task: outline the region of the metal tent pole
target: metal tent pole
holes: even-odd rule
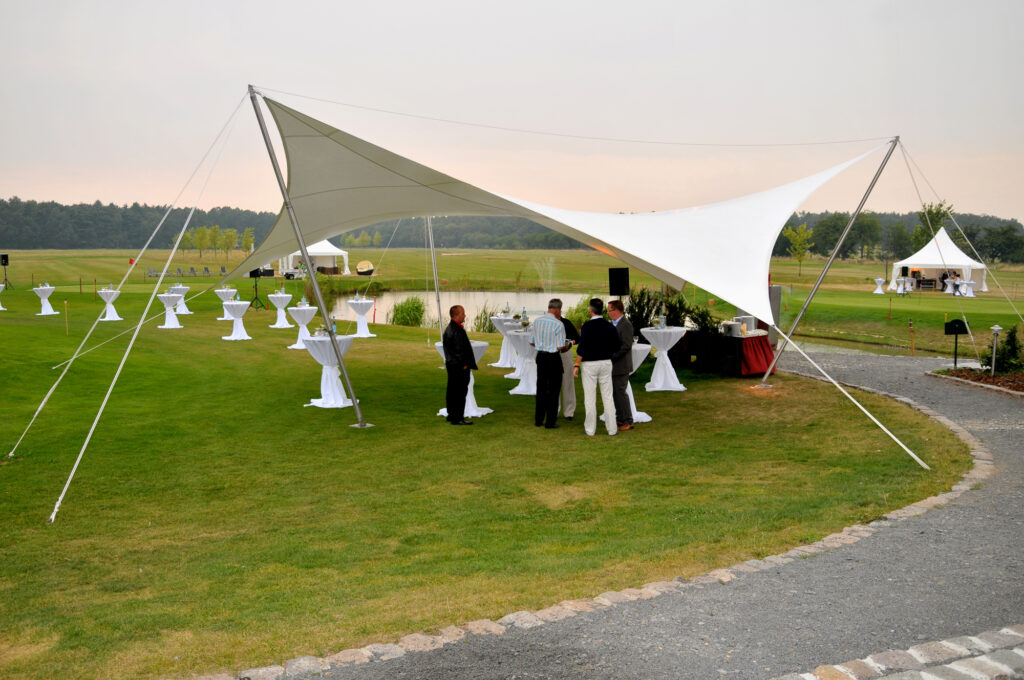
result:
[[[346,387],[352,400],[358,423],[351,426],[360,428],[373,427],[364,421],[341,351],[337,344],[334,328],[318,283],[315,277],[315,271],[299,226],[281,170],[274,152],[262,112],[257,99],[257,93],[253,86],[249,85],[249,93],[257,118],[283,198],[285,207],[292,224],[299,247],[310,278],[319,310],[323,319]]]
[[[433,269],[433,276],[436,302],[438,314],[438,323],[440,332],[443,334],[444,330],[442,312],[439,294],[439,284],[434,243],[431,218],[429,215],[426,219],[426,226],[432,265]]]
[[[776,352],[774,358],[763,377],[759,387],[765,387],[769,377],[774,370],[788,342],[788,337],[792,337],[811,301],[818,290],[840,250],[845,240],[877,182],[881,174],[899,142],[899,136],[895,136],[892,140],[886,154],[847,225],[837,242],[830,256],[792,325],[788,334],[781,334],[783,339]]]

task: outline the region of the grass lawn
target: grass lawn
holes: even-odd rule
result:
[[[772,390],[751,390],[754,380],[720,380],[680,373],[686,393],[645,393],[649,363],[633,377],[638,403],[655,421],[617,437],[584,437],[581,418],[554,431],[532,428],[533,399],[508,395],[507,370],[484,367],[477,375],[477,402],[496,411],[470,428],[449,428],[435,413],[443,404],[444,373],[426,330],[376,326],[377,339],[357,339],[346,360],[371,430],[352,429],[353,411],[301,407],[319,393],[320,367],[304,352],[286,350],[296,331],[272,330],[273,313],[252,311],[245,318],[251,342],[223,342],[229,323],[215,321],[220,301],[204,294],[176,332],[145,326],[54,525],[45,525],[126,343],[127,335],[78,360],[16,454],[0,464],[0,678],[157,678],[260,666],[307,654],[321,654],[477,619],[705,570],[779,552],[948,488],[968,468],[967,448],[948,432],[905,406],[862,393],[863,402],[934,469],[925,473],[830,385],[779,375]],[[69,356],[103,305],[74,286],[53,295],[55,309],[71,300],[68,336],[64,316],[36,317],[39,302],[26,284],[2,293],[0,372],[4,377],[0,453],[7,454],[57,374],[51,367]],[[146,296],[128,290],[117,304],[123,318],[138,318]],[[106,339],[130,324],[101,323],[95,340]],[[499,336],[480,336],[492,343],[484,362],[496,360]]]

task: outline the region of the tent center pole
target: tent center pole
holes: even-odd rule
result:
[[[439,293],[439,281],[438,277],[436,257],[432,227],[432,221],[430,216],[426,216],[426,227],[432,266],[433,270],[433,277],[435,296],[438,315],[438,322],[439,330],[443,336],[444,328],[444,324]]]
[[[249,85],[248,89],[250,97],[284,202],[285,207],[292,225],[312,286],[318,307],[324,322],[346,388],[352,400],[358,422],[352,426],[362,428],[373,427],[364,421],[341,351],[337,344],[335,330],[319,285],[315,277],[315,271],[296,217],[293,208],[287,188],[271,142],[264,118],[257,99],[257,93],[253,86]]]
[[[805,300],[787,335],[781,334],[782,340],[770,365],[764,375],[758,387],[766,387],[768,378],[774,370],[788,342],[788,338],[792,337],[811,301],[821,285],[849,233],[889,160],[899,142],[899,135],[892,139],[887,152],[854,212],[851,216],[846,227],[837,242],[812,289]]]

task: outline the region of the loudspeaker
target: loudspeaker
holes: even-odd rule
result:
[[[624,296],[629,294],[629,267],[621,268],[609,268],[609,296]]]
[[[249,277],[252,278],[260,278],[261,274],[261,270],[259,269],[254,269],[249,272]]]
[[[900,276],[905,278],[909,276],[909,267],[907,266],[902,266],[900,272]]]
[[[0,266],[1,266],[5,267],[9,265],[9,258],[8,254],[4,253],[0,255]]]

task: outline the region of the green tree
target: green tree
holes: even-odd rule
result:
[[[238,234],[237,230],[232,228],[223,230],[219,232],[217,246],[219,249],[224,251],[225,256],[229,256],[231,250],[237,247],[238,241]]]
[[[358,237],[357,236],[353,244],[353,245],[357,247],[367,247],[371,245],[371,238],[366,231],[361,231]]]
[[[241,249],[247,253],[251,251],[254,245],[255,239],[255,232],[253,227],[246,227],[242,233],[241,240]]]
[[[211,246],[211,234],[209,228],[204,226],[200,226],[195,229],[193,236],[193,245],[198,250],[200,259],[202,258],[203,251]]]
[[[209,240],[207,247],[212,249],[216,252],[219,247],[220,241],[221,227],[218,225],[209,226]]]
[[[794,229],[788,226],[783,229],[782,234],[790,241],[790,245],[787,249],[787,253],[798,261],[798,276],[802,275],[802,263],[806,257],[810,249],[814,245],[811,239],[814,232],[808,228],[806,222]]]
[[[382,237],[380,231],[375,231],[372,241],[373,247],[380,247],[382,241]]]
[[[922,209],[917,212],[918,224],[923,227],[928,235],[929,241],[939,229],[945,227],[948,219],[949,213],[953,212],[953,205],[947,205],[943,200],[936,204],[932,203],[925,203]]]
[[[815,240],[811,251],[825,256],[831,254],[849,221],[849,216],[844,213],[834,213],[828,215],[816,223],[813,228]],[[855,246],[848,237],[838,252],[838,256],[843,259],[847,258],[853,250]]]
[[[911,236],[911,244],[914,252],[926,246],[933,237],[926,227],[921,224],[917,224]]]
[[[182,250],[186,249],[190,249],[194,248],[193,239],[194,234],[194,230],[191,229],[186,231],[183,235],[178,248]]]
[[[879,241],[881,236],[881,224],[879,219],[875,214],[861,212],[856,219],[848,237],[854,244],[860,248],[860,257],[863,258],[869,255]]]

